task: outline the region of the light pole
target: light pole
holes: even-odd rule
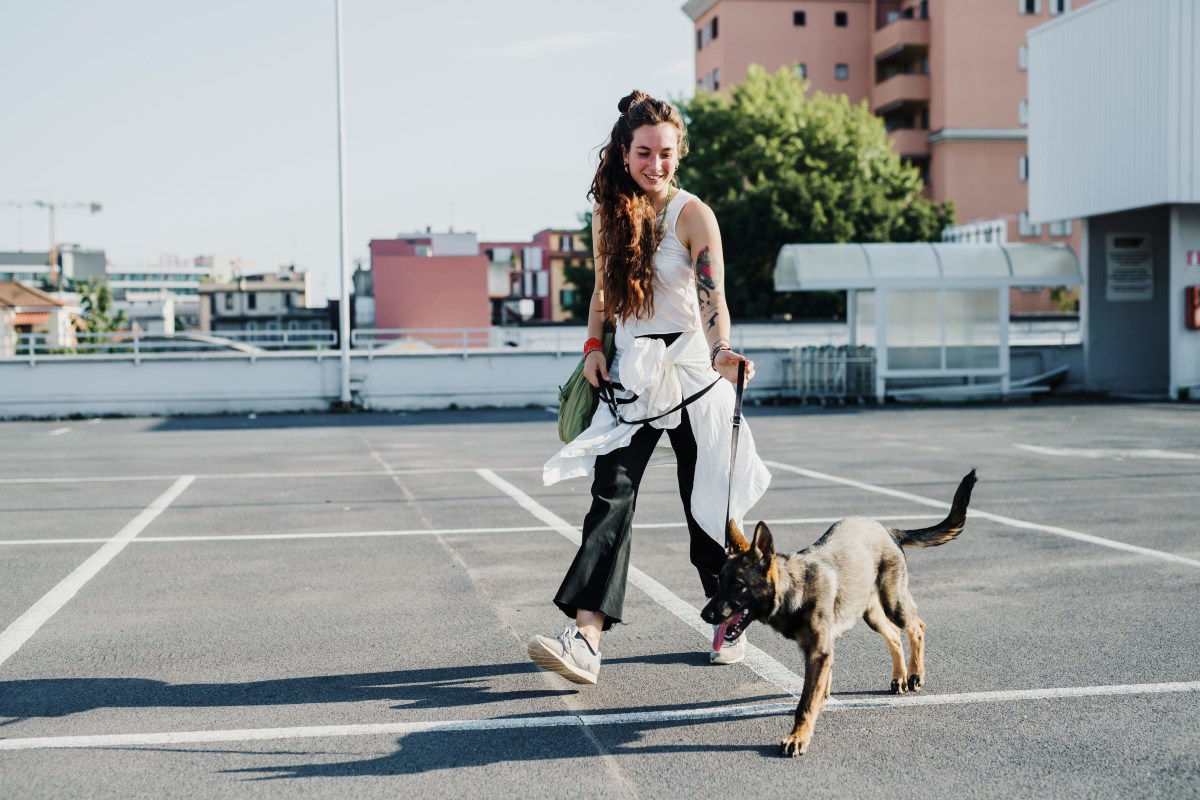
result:
[[[58,271],[56,220],[56,211],[60,208],[88,208],[92,214],[102,211],[102,205],[96,202],[84,203],[55,203],[41,200],[37,200],[30,203],[9,202],[4,204],[14,207],[33,207],[47,209],[49,213],[49,243],[48,260],[50,283],[57,289],[61,289],[61,277]]]
[[[339,236],[339,280],[340,290],[339,313],[339,347],[341,382],[340,400],[344,406],[351,402],[350,385],[350,341],[348,251],[345,197],[346,193],[345,166],[343,79],[342,36],[342,0],[335,0],[336,33],[337,113]]]

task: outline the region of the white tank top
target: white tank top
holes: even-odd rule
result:
[[[691,253],[680,241],[676,232],[677,221],[684,207],[695,195],[680,189],[671,199],[666,211],[663,239],[654,257],[655,275],[653,286],[654,298],[654,313],[651,318],[640,320],[630,318],[622,325],[635,336],[677,332],[695,332],[701,330],[695,276]]]

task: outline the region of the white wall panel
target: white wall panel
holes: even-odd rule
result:
[[[1195,52],[1200,42],[1200,19],[1195,0],[1100,0],[1029,32],[1030,154],[1030,214],[1035,223],[1073,218],[1166,203],[1200,202],[1200,185],[1195,172],[1200,159],[1200,130],[1197,125],[1200,61]]]

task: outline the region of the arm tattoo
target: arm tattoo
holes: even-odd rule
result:
[[[709,248],[705,246],[696,258],[695,270],[697,283],[697,290],[701,317],[705,322],[707,329],[711,329],[716,325],[718,314],[717,294],[715,272],[712,262]]]

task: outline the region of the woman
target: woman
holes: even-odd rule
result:
[[[746,380],[754,376],[753,364],[729,347],[730,320],[723,291],[724,264],[719,231],[713,212],[695,196],[676,188],[676,168],[687,151],[686,131],[678,110],[637,90],[618,103],[620,114],[603,152],[591,189],[596,282],[589,313],[584,373],[594,387],[613,381],[615,404],[600,404],[590,427],[548,461],[543,472],[546,485],[594,471],[591,508],[585,518],[580,548],[554,600],[573,621],[557,638],[532,636],[527,647],[533,661],[577,683],[594,684],[600,667],[600,633],[620,621],[630,552],[631,522],[639,484],[656,443],[666,429],[676,455],[679,486],[691,541],[690,554],[707,597],[717,590],[717,575],[725,561],[724,541],[734,389],[740,362],[746,362]],[[743,424],[739,440],[730,515],[736,521],[764,492],[771,477],[754,450],[753,438]],[[709,653],[713,663],[738,663],[745,655],[744,635]],[[600,343],[605,320],[616,322],[616,356],[609,370]]]

